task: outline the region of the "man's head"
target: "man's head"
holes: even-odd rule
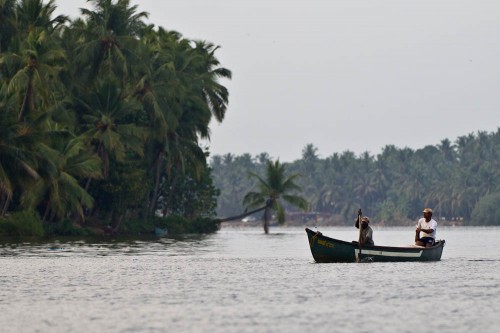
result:
[[[363,218],[362,216],[361,223],[362,228],[367,228],[367,227],[369,223],[369,218],[365,216]]]
[[[429,208],[425,208],[423,211],[423,215],[427,222],[428,221],[431,219],[433,211]]]

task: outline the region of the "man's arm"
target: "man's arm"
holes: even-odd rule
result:
[[[433,233],[435,229],[431,228],[429,228],[425,229],[421,227],[420,222],[417,226],[417,227],[416,231],[419,232],[421,231],[428,234]]]

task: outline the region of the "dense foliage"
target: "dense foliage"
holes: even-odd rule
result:
[[[423,207],[434,207],[434,217],[439,219],[460,220],[472,225],[500,225],[500,206],[498,200],[500,193],[500,127],[495,133],[480,132],[459,137],[453,143],[448,139],[442,140],[439,144],[415,150],[387,145],[377,157],[366,153],[357,156],[351,152],[336,153],[326,158],[320,158],[315,147],[309,143],[303,150],[303,158],[287,165],[289,172],[298,173],[302,175],[297,181],[309,203],[309,211],[331,217],[340,223],[351,223],[359,207],[376,222],[388,224],[397,224],[406,223],[420,216]],[[266,162],[270,157],[264,153],[253,158],[248,154],[237,156],[230,154],[222,156],[214,156],[211,161],[215,186],[220,189],[222,194],[219,200],[218,213],[222,216],[232,215],[243,208],[242,203],[247,188],[255,186],[254,182],[247,177],[249,171],[262,175]]]
[[[21,211],[35,212],[49,229],[74,233],[67,221],[78,221],[79,225],[118,229],[124,221],[131,219],[146,221],[154,217],[160,209],[163,216],[182,214],[196,223],[202,218],[214,216],[218,192],[212,185],[206,158],[209,152],[200,147],[199,140],[209,138],[210,120],[223,121],[228,103],[228,91],[218,80],[231,78],[231,72],[221,66],[214,55],[218,47],[206,42],[184,39],[180,33],[145,24],[147,13],[141,12],[127,0],[88,0],[94,8],[81,10],[81,17],[73,21],[64,16],[54,17],[54,0],[0,0],[0,216],[7,217]]]

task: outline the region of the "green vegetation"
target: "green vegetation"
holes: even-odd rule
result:
[[[472,224],[477,225],[500,225],[500,193],[493,193],[483,196],[479,201],[472,212]]]
[[[141,12],[127,0],[89,0],[93,10],[83,9],[81,17],[73,21],[64,16],[54,16],[54,0],[0,0],[0,235],[25,236],[62,235],[90,235],[108,233],[146,234],[157,228],[167,228],[171,234],[217,231],[216,207],[220,216],[238,215],[244,210],[243,199],[248,207],[270,202],[280,222],[284,219],[285,210],[294,206],[305,208],[306,202],[292,193],[301,188],[310,211],[350,221],[359,207],[374,218],[389,224],[417,218],[424,206],[434,207],[436,218],[461,218],[472,224],[500,224],[497,207],[500,190],[500,129],[495,133],[482,132],[459,137],[453,145],[449,140],[417,150],[387,146],[376,157],[366,153],[358,157],[348,151],[320,159],[313,144],[304,148],[302,159],[289,164],[271,163],[269,154],[213,156],[210,168],[206,160],[210,153],[199,145],[199,140],[209,138],[209,125],[212,120],[223,122],[226,113],[229,93],[219,80],[231,79],[231,72],[220,64],[215,55],[218,47],[210,43],[183,38],[180,33],[144,23],[148,13]],[[290,174],[303,176],[285,178],[284,166]]]
[[[164,218],[155,217],[146,221],[142,220],[136,220],[132,219],[125,221],[122,229],[124,234],[139,235],[144,235],[151,234],[151,230],[157,228],[164,230],[168,230],[168,235],[196,234],[211,233],[215,232],[219,229],[220,224],[216,219],[199,217],[191,219],[178,215],[174,214]]]
[[[161,211],[161,217],[180,214],[186,217],[186,225],[177,229],[188,232],[208,232],[217,227],[216,222],[204,223],[214,217],[218,191],[212,184],[211,171],[206,162],[208,152],[200,147],[198,140],[209,137],[209,124],[212,119],[222,123],[227,108],[228,91],[218,80],[231,78],[231,72],[221,66],[215,55],[218,47],[210,43],[185,39],[180,33],[144,23],[148,13],[141,12],[127,0],[89,0],[93,10],[82,9],[81,17],[73,21],[64,16],[54,17],[55,5],[53,0],[0,0],[0,198],[1,234],[43,234],[34,222],[37,215],[47,234],[79,235],[113,232],[153,232],[154,227],[164,223],[156,215]],[[132,221],[144,227],[131,227]]]
[[[14,213],[8,218],[4,218],[0,217],[0,235],[7,236],[21,237],[32,236],[38,236],[36,237],[44,236],[44,230],[39,216],[35,212],[31,211],[21,211]]]
[[[298,173],[303,176],[296,180],[308,202],[310,211],[329,217],[337,223],[350,224],[359,207],[377,223],[383,222],[387,225],[398,225],[412,223],[421,215],[422,208],[431,206],[434,210],[434,217],[442,221],[459,220],[468,225],[500,225],[499,205],[500,187],[500,127],[495,133],[480,132],[459,137],[454,143],[447,139],[434,146],[429,145],[421,149],[397,148],[393,145],[387,145],[377,157],[366,153],[357,156],[349,151],[334,154],[325,158],[320,158],[315,147],[309,144],[303,150],[302,159],[286,164],[290,173]],[[222,191],[217,208],[219,216],[231,216],[243,209],[242,202],[247,191],[255,185],[253,180],[246,177],[248,171],[262,175],[270,158],[265,152],[253,158],[248,154],[237,156],[230,154],[212,157],[211,163],[215,186]]]
[[[302,190],[295,182],[299,175],[295,174],[288,176],[286,174],[286,167],[277,160],[274,163],[270,161],[267,162],[265,175],[262,177],[255,173],[250,172],[250,177],[257,179],[257,190],[248,192],[244,197],[243,203],[249,208],[256,208],[265,206],[264,215],[264,223],[263,225],[266,235],[269,231],[269,214],[271,210],[276,212],[277,219],[280,224],[285,223],[285,209],[282,202],[283,201],[293,206],[306,210],[308,206],[307,202],[304,198],[293,194]]]

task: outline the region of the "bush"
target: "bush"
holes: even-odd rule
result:
[[[208,218],[200,217],[192,219],[189,219],[179,215],[170,215],[166,217],[154,217],[148,220],[136,219],[128,220],[123,223],[120,230],[120,233],[131,235],[139,235],[152,234],[155,232],[155,228],[167,229],[167,235],[199,234],[207,234],[216,232],[220,227],[220,221]]]
[[[169,215],[168,217],[160,219],[162,221],[156,226],[163,229],[167,229],[169,235],[178,235],[187,233],[191,233],[190,229],[190,224],[189,220],[182,216],[176,215]]]
[[[34,211],[21,211],[12,213],[8,217],[0,219],[0,235],[7,236],[19,237],[30,236],[37,236],[39,237],[44,236],[44,229],[40,218],[38,214]]]
[[[147,220],[145,219],[130,219],[125,221],[124,221],[119,232],[132,235],[139,235],[150,234],[154,233],[155,223],[154,219]]]
[[[219,221],[208,218],[204,218],[200,217],[189,220],[181,216],[175,215],[170,215],[162,222],[162,226],[168,230],[168,234],[176,235],[183,234],[202,234],[213,233],[217,231],[221,225]]]
[[[159,217],[155,217],[147,220],[137,219],[126,220],[122,226],[121,232],[125,234],[135,235],[148,234],[154,233],[155,228],[167,229],[169,235],[196,234],[203,234],[216,232],[220,228],[220,223],[216,220],[208,218],[196,218],[191,220],[179,215],[171,215],[165,218]]]
[[[204,218],[200,217],[193,220],[191,224],[192,226],[192,233],[213,233],[220,229],[220,222],[217,220],[212,219],[208,218]]]
[[[74,236],[86,236],[93,234],[88,230],[76,225],[72,221],[65,219],[55,223],[49,223],[44,226],[46,235],[51,235]]]

